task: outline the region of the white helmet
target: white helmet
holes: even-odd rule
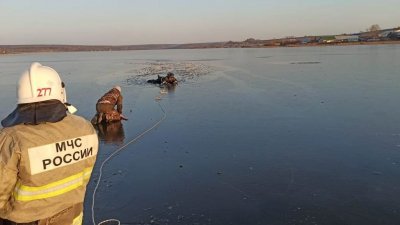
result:
[[[31,65],[30,69],[26,71],[22,74],[18,83],[17,94],[18,104],[38,102],[55,99],[65,104],[66,98],[60,77],[56,71],[50,67],[44,66],[36,62]]]
[[[117,85],[113,87],[113,88],[117,89],[121,94],[121,87]]]

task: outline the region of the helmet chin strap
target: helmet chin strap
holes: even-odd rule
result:
[[[67,102],[66,91],[65,87],[65,83],[63,81],[62,84],[62,88],[63,102],[67,108],[68,112],[71,114],[73,114],[77,112],[78,111],[74,106]]]
[[[68,112],[72,114],[76,113],[78,110],[72,105],[68,106],[67,105]]]
[[[75,107],[69,103],[65,102],[64,105],[66,106],[69,113],[72,114],[76,113],[78,110],[75,108],[77,107]]]
[[[73,114],[77,112],[78,111],[74,106],[70,105],[68,107],[67,105],[68,112],[71,114]]]

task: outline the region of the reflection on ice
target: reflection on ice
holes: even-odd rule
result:
[[[116,122],[108,123],[102,123],[94,125],[95,129],[98,131],[98,135],[100,140],[107,144],[115,144],[119,145],[124,143],[123,142],[125,138],[125,134],[123,126],[121,122],[122,121],[114,121]]]

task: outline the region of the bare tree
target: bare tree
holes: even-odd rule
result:
[[[372,25],[368,28],[367,29],[368,32],[376,32],[382,29],[380,27],[378,24],[374,24]]]
[[[370,39],[377,39],[379,38],[379,34],[381,29],[379,25],[378,24],[374,24],[372,25],[368,28],[366,29],[367,33],[366,31],[363,35],[362,34],[363,38]]]

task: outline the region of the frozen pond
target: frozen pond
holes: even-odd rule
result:
[[[4,117],[15,108],[15,85],[20,73],[34,61],[51,66],[60,73],[67,86],[68,100],[78,108],[78,114],[90,120],[94,114],[96,100],[115,84],[122,85],[124,98],[124,111],[129,120],[111,127],[100,128],[101,145],[97,163],[89,187],[85,204],[85,224],[91,224],[91,206],[92,194],[100,163],[111,153],[150,127],[164,116],[162,109],[166,111],[166,118],[157,128],[129,146],[106,164],[96,199],[96,222],[115,217],[124,224],[257,225],[319,224],[330,225],[393,225],[400,221],[400,80],[400,45],[256,49],[228,49],[182,50],[26,54],[0,56],[1,100],[0,116]],[[153,79],[171,70],[181,82],[174,90],[165,90],[145,83],[146,79]]]

